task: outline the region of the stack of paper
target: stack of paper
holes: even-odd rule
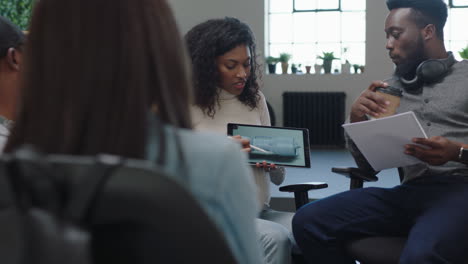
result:
[[[387,117],[360,122],[344,124],[343,127],[367,160],[374,169],[378,171],[384,169],[412,165],[422,162],[420,160],[412,156],[404,154],[404,145],[409,144],[414,144],[411,140],[416,137],[423,138],[427,138],[427,136],[413,112],[407,112]]]

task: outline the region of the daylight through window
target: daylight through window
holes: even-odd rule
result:
[[[448,19],[446,25],[444,29],[444,38],[447,50],[453,51],[455,56],[458,60],[462,59],[459,53],[463,48],[468,48],[468,31],[465,26],[467,21],[466,18],[468,15],[468,0],[450,0],[449,3],[449,8]]]
[[[287,53],[292,55],[289,64],[302,65],[298,68],[305,73],[305,66],[311,66],[311,73],[314,73],[314,64],[323,65],[323,60],[316,57],[323,56],[323,52],[332,53],[335,57],[340,59],[333,60],[331,72],[341,72],[341,65],[347,61],[353,66],[360,66],[365,64],[366,56],[366,0],[266,0],[268,11],[266,34],[267,46],[266,54],[275,57],[279,57],[281,53]],[[468,46],[468,31],[465,26],[468,13],[468,0],[446,0],[449,7],[449,16],[444,31],[444,36],[447,49],[453,51],[457,59],[461,59],[459,52]],[[350,73],[355,73],[355,67],[351,67]],[[287,72],[291,72],[291,66]],[[382,24],[382,35],[384,33]]]
[[[267,40],[267,54],[274,57],[279,57],[280,53],[288,53],[292,55],[289,64],[301,65],[300,69],[305,71],[305,66],[312,66],[312,73],[314,64],[322,64],[322,60],[317,58],[325,52],[331,53],[339,59],[332,61],[332,72],[341,71],[341,64],[347,61],[351,64],[360,65],[365,64],[366,0],[267,0],[268,7]]]

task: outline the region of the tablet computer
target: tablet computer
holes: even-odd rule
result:
[[[228,135],[239,135],[250,140],[251,147],[251,151],[249,155],[249,162],[253,163],[265,161],[269,163],[273,163],[277,165],[310,168],[310,151],[308,130],[300,128],[277,127],[250,125],[234,123],[230,123],[227,125]]]

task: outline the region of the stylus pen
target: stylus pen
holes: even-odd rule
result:
[[[268,153],[273,153],[270,151],[268,151],[261,148],[253,145],[251,144],[250,143],[250,148],[254,149],[261,152]],[[230,137],[229,135],[228,138],[232,139],[231,135]]]
[[[267,153],[271,153],[271,151],[268,151],[256,146],[252,145],[250,145],[251,148],[261,152]]]

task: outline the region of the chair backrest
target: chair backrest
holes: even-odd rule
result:
[[[79,157],[60,155],[50,155],[45,157],[20,160],[19,164],[27,171],[33,172],[37,167],[47,165],[51,176],[56,178],[63,190],[63,200],[72,201],[74,196],[87,191],[78,189],[86,181],[106,171],[108,176],[101,183],[81,224],[86,229],[90,230],[91,238],[91,252],[94,263],[138,263],[235,263],[234,257],[228,247],[225,239],[188,190],[170,178],[163,170],[145,161],[123,159],[113,156],[87,157]]]
[[[267,106],[269,113],[270,120],[271,126],[275,126],[276,124],[276,115],[274,110],[270,103],[267,100]]]

